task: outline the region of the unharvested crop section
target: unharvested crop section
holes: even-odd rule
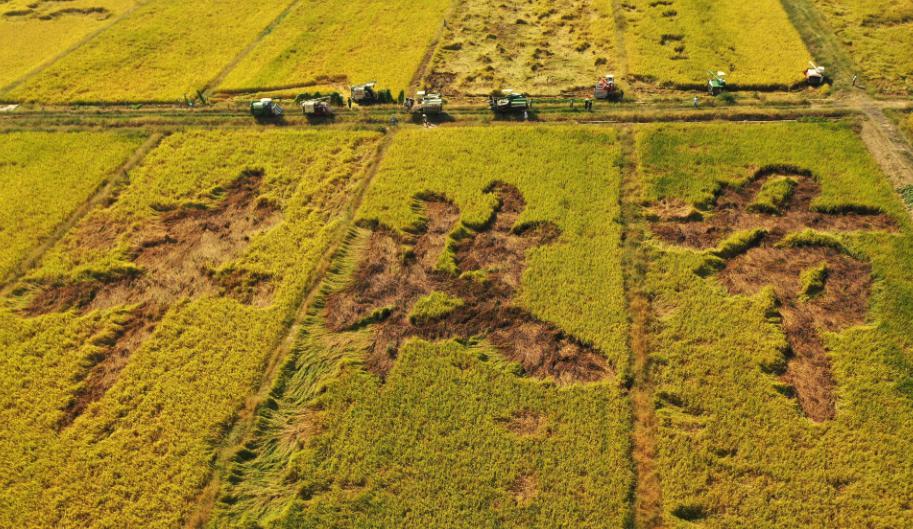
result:
[[[1,479],[5,493],[0,525],[40,527],[179,527],[195,508],[194,500],[206,482],[222,437],[262,373],[329,245],[343,234],[345,213],[352,195],[363,183],[365,165],[373,158],[379,135],[372,133],[189,131],[168,136],[131,175],[131,183],[113,204],[88,214],[13,290],[0,313],[0,339],[5,353],[0,360],[0,446],[10,463]]]
[[[356,83],[376,80],[383,86],[394,90],[407,89],[433,39],[438,33],[452,0],[425,1],[420,5],[399,0],[393,1],[334,2],[325,0],[300,0],[289,13],[227,76],[218,88],[230,91],[252,91],[283,87],[328,86],[340,89]]]
[[[210,527],[265,526],[357,527],[363,525],[434,527],[543,526],[620,527],[631,517],[630,408],[622,388],[628,371],[627,330],[620,269],[619,172],[615,133],[556,128],[493,128],[404,130],[396,135],[358,213],[361,227],[351,235],[271,393],[258,412],[257,429],[226,470]]]
[[[904,526],[913,523],[910,453],[913,370],[909,329],[913,323],[913,285],[910,281],[913,231],[902,205],[851,126],[842,124],[651,126],[638,133],[639,173],[645,186],[644,209],[653,238],[645,248],[651,263],[644,282],[651,305],[651,378],[655,383],[658,463],[666,522],[671,526],[689,521],[710,528],[781,526],[804,528],[835,526],[851,528]]]
[[[611,0],[584,0],[488,2],[477,0],[459,0],[452,18],[448,20],[425,80],[427,87],[450,94],[488,94],[494,89],[508,88],[550,95],[593,85],[599,75],[616,69],[614,23]]]
[[[99,132],[73,133],[19,132],[0,135],[0,249],[0,281],[5,280],[29,254],[93,194],[106,179],[114,177],[114,172],[143,141],[142,135]]]
[[[627,27],[625,37],[629,75],[639,79],[676,87],[704,86],[708,78],[708,72],[721,70],[729,74],[729,81],[735,85],[745,87],[772,88],[786,87],[803,80],[802,72],[811,57],[798,33],[778,0],[764,0],[753,2],[734,0],[707,1],[703,0],[628,0],[622,4]]]
[[[72,0],[65,2],[50,0],[10,0],[0,3],[0,89],[51,60],[92,33],[111,23],[135,4],[134,0]]]
[[[4,96],[8,99],[51,102],[85,102],[180,101],[184,94],[193,95],[196,90],[204,88],[281,13],[288,3],[265,0],[256,0],[240,3],[229,0],[208,0],[191,5],[173,0],[153,0],[144,4],[103,32],[37,75],[25,81]]]
[[[871,82],[877,90],[885,93],[904,94],[913,93],[913,57],[910,52],[913,47],[913,3],[906,1],[880,0],[857,0],[850,2],[841,2],[833,0],[813,0],[814,5],[822,12],[842,44],[848,48],[856,65],[860,68],[864,78]]]

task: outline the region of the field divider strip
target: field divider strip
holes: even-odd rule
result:
[[[0,292],[0,297],[8,296],[15,285],[28,271],[32,269],[41,261],[45,254],[67,235],[83,218],[101,204],[116,199],[120,191],[129,184],[129,171],[141,163],[145,156],[159,144],[167,134],[161,132],[157,132],[150,135],[143,144],[139,146],[127,160],[112,172],[112,176],[105,178],[85,201],[74,210],[36,247],[4,278],[0,278],[0,285],[4,285]]]
[[[454,0],[445,14],[437,32],[429,43],[425,52],[407,88],[412,93],[418,90],[424,78],[427,74],[428,68],[439,46],[445,30],[447,26],[447,19],[457,12],[457,8],[460,4],[460,0]]]
[[[297,5],[301,4],[301,0],[292,0],[264,29],[217,74],[216,77],[206,84],[201,90],[202,92],[210,91],[222,83],[229,73],[235,69],[240,63],[245,58],[253,51],[255,47],[283,21]]]
[[[3,87],[0,87],[0,96],[7,94],[28,80],[43,72],[55,64],[68,55],[92,40],[100,34],[106,31],[144,5],[146,2],[138,2],[108,23],[88,34],[52,58],[40,64],[22,76]]]
[[[651,304],[644,290],[645,275],[649,264],[645,246],[646,227],[637,202],[642,190],[638,178],[638,167],[634,133],[629,127],[621,136],[623,162],[621,203],[624,235],[622,250],[622,264],[627,308],[630,320],[628,342],[631,356],[633,380],[630,391],[633,421],[631,455],[636,474],[633,496],[634,527],[638,529],[660,529],[665,528],[661,482],[656,459],[657,455],[656,438],[657,422],[654,409],[653,384],[650,374],[650,340]]]
[[[257,389],[245,401],[234,422],[228,429],[221,446],[217,451],[211,474],[207,482],[200,490],[194,502],[194,508],[183,526],[187,529],[198,529],[206,525],[220,488],[222,475],[236,449],[247,439],[255,422],[257,407],[268,397],[276,378],[278,369],[293,348],[311,307],[321,292],[320,288],[345,242],[346,235],[354,225],[355,217],[367,190],[374,179],[387,150],[395,135],[395,131],[390,131],[383,137],[364,171],[363,179],[345,210],[342,221],[336,229],[331,242],[323,252],[309,282],[292,311],[293,315],[286,329],[276,341]]]

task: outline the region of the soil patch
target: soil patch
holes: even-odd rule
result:
[[[450,236],[459,218],[456,207],[440,198],[431,198],[424,201],[427,224],[419,233],[407,239],[381,227],[373,233],[351,284],[345,289],[330,296],[325,310],[328,328],[338,332],[373,324],[374,341],[367,358],[367,368],[383,377],[390,368],[403,341],[411,336],[434,340],[477,337],[488,339],[500,353],[521,365],[525,374],[567,383],[602,379],[609,371],[604,355],[549,323],[539,320],[513,302],[525,264],[525,253],[531,248],[552,242],[559,231],[553,224],[516,229],[516,222],[526,205],[517,188],[500,183],[490,190],[498,196],[500,204],[488,227],[454,242]],[[418,299],[432,292],[443,292],[465,302],[439,319],[410,321],[408,312]],[[445,260],[452,257],[457,272],[444,271],[438,265],[443,254]]]
[[[510,492],[512,493],[517,504],[523,506],[528,505],[534,500],[538,493],[538,489],[539,485],[537,476],[532,473],[526,473],[520,475],[510,487]]]
[[[269,304],[272,288],[267,278],[257,277],[238,271],[219,277],[212,271],[221,264],[237,258],[248,244],[252,234],[272,226],[279,218],[278,210],[267,203],[255,203],[263,174],[259,172],[247,171],[230,185],[211,207],[180,209],[163,213],[127,236],[133,243],[130,258],[139,267],[137,273],[75,283],[45,285],[33,296],[24,312],[30,316],[72,310],[84,313],[94,310],[128,306],[136,306],[129,320],[88,371],[82,387],[66,411],[61,427],[69,424],[111,387],[131,354],[155,328],[170,306],[180,299],[205,295],[228,295],[248,303]],[[99,230],[85,229],[81,235],[113,242],[111,225],[104,225]]]
[[[702,220],[660,218],[652,227],[654,233],[665,242],[703,249],[714,248],[722,240],[736,231],[764,228],[768,231],[754,246],[726,260],[717,278],[733,293],[751,295],[767,285],[774,288],[783,329],[791,351],[782,380],[793,387],[801,409],[810,419],[821,422],[835,417],[836,392],[830,362],[820,332],[833,332],[865,322],[872,280],[870,265],[839,250],[824,246],[784,247],[776,245],[788,234],[809,228],[824,231],[880,230],[895,231],[898,227],[893,219],[884,214],[863,212],[827,213],[812,210],[810,204],[819,191],[818,185],[809,174],[801,171],[771,172],[760,173],[758,178],[741,188],[731,187],[724,188],[711,211],[705,213]],[[766,180],[778,174],[789,176],[797,181],[793,194],[782,207],[780,214],[751,211],[750,205]],[[804,293],[802,274],[823,264],[826,268],[826,278],[818,291],[811,295]]]
[[[501,423],[511,432],[520,436],[538,436],[547,435],[548,431],[548,422],[546,416],[529,410],[521,410],[511,415],[510,417],[497,420]]]

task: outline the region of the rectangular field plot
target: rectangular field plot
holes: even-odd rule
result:
[[[111,23],[135,4],[134,0],[72,0],[64,3],[52,0],[12,0],[0,4],[0,90],[58,55],[88,36]]]
[[[304,293],[312,286],[323,254],[345,234],[351,197],[364,186],[365,166],[374,159],[380,134],[365,132],[187,131],[168,136],[131,174],[131,183],[112,205],[92,211],[51,250],[37,268],[14,285],[0,312],[0,446],[5,458],[0,526],[72,528],[132,527],[181,528],[195,510],[223,437],[259,381]]]
[[[408,88],[434,38],[440,30],[444,17],[452,2],[448,0],[424,1],[421,5],[400,1],[335,2],[324,0],[300,0],[289,13],[227,76],[218,88],[229,93],[309,86],[327,86],[343,90],[352,84],[376,80],[381,86],[397,92]]]
[[[885,0],[855,0],[848,2],[837,2],[833,0],[814,0],[813,3],[823,15],[842,43],[849,51],[856,65],[861,71],[863,81],[874,85],[876,89],[884,93],[897,94],[913,94],[913,2]]]
[[[724,0],[716,2],[697,0],[632,0],[622,5],[626,22],[625,39],[629,75],[638,79],[669,86],[685,88],[706,86],[709,71],[723,71],[729,74],[729,81],[735,86],[749,88],[784,88],[804,80],[803,72],[811,56],[778,0],[747,2],[739,0]]]
[[[493,3],[477,0],[460,0],[447,23],[425,80],[427,86],[447,94],[486,95],[495,89],[510,88],[535,94],[551,95],[589,87],[596,83],[597,75],[615,71],[615,36],[612,3],[606,0],[510,1]]]
[[[652,126],[638,133],[639,168],[650,240],[644,250],[650,263],[644,282],[655,330],[651,338],[659,473],[665,522],[671,527],[693,522],[707,528],[756,527],[847,528],[912,526],[913,426],[909,419],[913,410],[913,344],[909,331],[913,326],[913,230],[903,206],[849,124],[703,125],[699,126]]]
[[[180,101],[185,93],[191,95],[216,79],[222,70],[266,29],[289,3],[266,0],[253,0],[240,3],[228,0],[208,0],[192,5],[172,0],[153,0],[144,4],[116,23],[48,68],[2,96],[14,100],[53,102],[83,102]]]
[[[631,515],[630,406],[622,386],[628,372],[627,323],[621,273],[618,134],[560,128],[496,128],[418,129],[397,132],[357,214],[360,228],[352,234],[302,328],[298,342],[257,418],[258,430],[224,471],[223,487],[208,527],[270,526],[335,527],[622,527]]]
[[[55,229],[89,199],[106,179],[113,177],[115,171],[143,141],[142,135],[134,134],[87,132],[79,133],[16,132],[0,134],[0,252],[0,281],[5,280],[28,255],[30,251],[51,236]]]

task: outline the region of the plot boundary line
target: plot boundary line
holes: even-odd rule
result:
[[[396,130],[390,130],[380,140],[374,152],[367,155],[368,164],[363,170],[364,176],[342,216],[343,220],[332,237],[331,242],[322,253],[312,276],[292,310],[285,329],[274,343],[259,383],[245,399],[237,413],[237,417],[216,446],[214,462],[211,471],[204,484],[197,492],[182,526],[186,529],[197,529],[205,526],[208,522],[219,491],[224,471],[235,449],[243,444],[252,432],[256,417],[255,411],[262,401],[269,396],[282,362],[291,352],[302,327],[302,322],[307,319],[308,312],[321,290],[322,285],[345,241],[345,235],[354,225],[357,212],[369,187],[373,181],[396,134]]]

